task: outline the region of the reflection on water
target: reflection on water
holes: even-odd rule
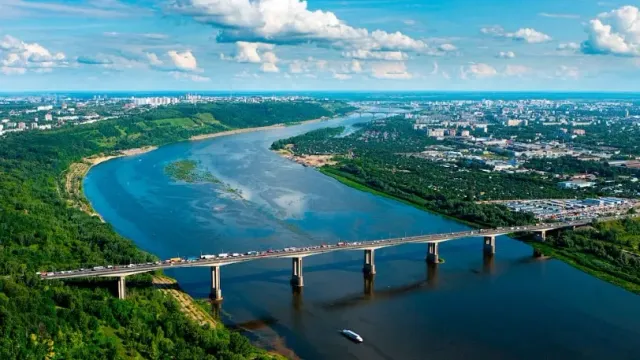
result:
[[[425,359],[467,359],[471,358],[530,359],[549,358],[640,359],[640,349],[635,344],[640,335],[640,305],[637,296],[591,277],[556,260],[542,261],[532,256],[531,247],[501,236],[495,256],[482,257],[482,238],[462,239],[439,244],[439,253],[447,262],[437,265],[425,265],[425,245],[407,245],[375,250],[376,277],[362,277],[363,252],[338,252],[304,258],[304,290],[293,292],[290,286],[291,260],[266,260],[225,266],[220,278],[225,301],[211,308],[227,325],[242,329],[254,342],[292,358],[317,359]],[[286,127],[272,131],[170,145],[134,158],[122,158],[93,167],[83,186],[94,208],[121,234],[135,241],[139,246],[163,258],[268,249],[423,234],[466,230],[465,225],[383,198],[351,189],[311,168],[305,168],[268,151],[269,145],[275,140],[340,122]],[[163,166],[178,159],[194,159],[225,182],[242,191],[245,200],[223,195],[212,184],[177,184],[164,175]],[[180,287],[196,298],[207,298],[211,289],[209,269],[168,269],[167,274],[179,280]],[[360,346],[348,342],[336,332],[343,328],[353,329],[366,339]],[[357,117],[342,121],[346,126],[363,120]]]

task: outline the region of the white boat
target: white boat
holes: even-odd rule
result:
[[[358,334],[352,331],[347,329],[343,329],[341,332],[341,334],[353,341],[360,343],[364,342],[363,341],[363,338]]]

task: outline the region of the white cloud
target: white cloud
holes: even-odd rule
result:
[[[456,51],[457,49],[457,47],[452,44],[448,43],[444,43],[446,44],[442,44],[437,48],[441,51],[445,52],[449,52]]]
[[[358,49],[360,50],[346,51],[341,54],[345,57],[357,59],[362,60],[375,60],[396,61],[400,61],[407,60],[409,56],[405,53],[400,51],[373,51]]]
[[[371,74],[374,78],[381,79],[388,79],[403,80],[412,79],[413,75],[409,73],[407,68],[404,62],[381,62],[372,64],[371,69]]]
[[[505,31],[501,26],[497,25],[493,25],[493,26],[484,27],[480,29],[481,33],[488,35],[499,36],[500,36],[504,35]]]
[[[263,63],[260,68],[261,71],[267,73],[275,73],[279,72],[279,69],[275,63]]]
[[[183,52],[172,51],[168,51],[167,54],[177,69],[185,71],[198,71],[197,60],[192,52],[187,50]]]
[[[542,12],[537,15],[544,17],[552,18],[571,19],[579,19],[581,15],[575,14],[574,14],[552,13]]]
[[[334,73],[333,77],[336,79],[340,80],[344,80],[351,79],[352,77],[352,76],[348,74],[338,73]]]
[[[154,53],[145,53],[145,55],[150,64],[154,66],[160,66],[164,64],[164,62],[160,60],[156,54]]]
[[[236,41],[237,51],[234,59],[238,62],[245,63],[261,63],[262,59],[258,50],[273,50],[275,46],[271,44],[253,42],[238,41],[237,43]]]
[[[532,68],[522,65],[507,65],[504,72],[504,75],[509,76],[521,76],[529,73],[532,72]]]
[[[0,68],[0,72],[1,72],[6,75],[21,75],[26,73],[26,68],[11,67],[3,66],[1,67]]]
[[[580,44],[574,42],[570,42],[568,43],[561,43],[557,46],[557,50],[560,51],[575,51],[580,49]]]
[[[563,65],[558,67],[555,73],[555,76],[564,79],[576,79],[580,77],[580,72],[578,68],[576,67]]]
[[[512,51],[500,51],[496,56],[499,58],[508,59],[512,59],[516,57],[515,53]]]
[[[68,62],[64,53],[60,52],[56,53],[52,53],[47,49],[37,43],[27,43],[9,35],[5,35],[0,41],[0,66],[4,74],[25,74],[30,68],[34,71],[41,69],[48,69],[68,66]]]
[[[513,33],[509,33],[505,34],[506,37],[525,42],[530,43],[539,43],[546,42],[552,40],[551,37],[534,29],[530,28],[522,28]]]
[[[279,60],[275,54],[274,52],[269,51],[262,54],[262,60],[264,61],[262,65],[261,66],[261,71],[266,72],[272,73],[279,72],[279,69],[276,64]]]
[[[360,61],[354,59],[351,63],[351,69],[350,67],[351,72],[356,73],[360,73],[363,71],[362,68]]]
[[[586,31],[588,35],[588,39],[582,43],[582,52],[589,54],[609,54],[621,56],[640,56],[640,10],[634,6],[624,6],[615,10],[600,14],[594,19],[590,20],[586,27]]]
[[[437,62],[435,60],[433,63],[433,69],[430,73],[430,75],[437,75],[439,71],[439,66]]]
[[[501,26],[497,26],[484,27],[479,30],[484,34],[491,35],[496,37],[509,38],[517,41],[521,41],[529,43],[541,43],[550,41],[553,39],[548,35],[543,33],[536,30],[532,28],[521,28],[514,32],[506,32]]]
[[[493,67],[487,64],[483,63],[472,63],[465,67],[461,67],[460,74],[461,79],[467,79],[469,75],[478,78],[487,78],[492,77],[498,75],[498,71]]]
[[[380,50],[387,51],[422,51],[428,48],[425,43],[398,32],[391,33],[379,30],[371,31],[364,28],[355,28],[340,20],[333,12],[307,9],[307,1],[298,0],[173,0],[167,9],[191,17],[196,21],[208,24],[221,29],[218,35],[219,42],[241,41],[264,42],[278,44],[304,43],[311,42],[320,45],[348,49]]]
[[[407,20],[403,20],[403,23],[406,25],[411,26],[416,25],[417,22],[415,20],[409,19],[405,19]]]
[[[189,80],[195,82],[207,82],[211,80],[209,77],[202,76],[200,75],[187,73],[178,71],[170,72],[170,73],[175,79],[180,80]]]

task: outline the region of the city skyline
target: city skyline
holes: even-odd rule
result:
[[[354,0],[349,1],[251,0],[202,0],[132,1],[105,0],[49,1],[0,0],[0,91],[114,91],[187,90],[274,91],[318,90],[545,91],[640,91],[640,14],[638,7],[617,2],[583,1],[576,3],[544,1],[521,4],[498,0],[484,1],[481,5],[468,0],[422,2],[418,1]]]

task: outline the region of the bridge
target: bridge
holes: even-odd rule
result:
[[[483,250],[486,255],[493,255],[496,251],[496,237],[501,235],[523,233],[535,233],[540,241],[545,241],[547,232],[567,228],[574,228],[591,224],[594,219],[585,219],[565,222],[541,224],[526,226],[483,229],[479,229],[457,232],[404,237],[369,241],[320,245],[255,252],[249,252],[232,256],[220,256],[213,258],[203,258],[191,260],[169,261],[141,264],[132,264],[125,266],[111,266],[106,268],[82,269],[40,274],[43,280],[57,280],[94,277],[109,277],[118,279],[118,297],[123,300],[126,296],[126,285],[125,280],[128,276],[160,270],[177,268],[210,267],[211,271],[211,282],[210,287],[212,301],[222,301],[221,282],[221,267],[233,264],[266,259],[283,258],[292,258],[292,268],[291,285],[299,288],[304,285],[303,276],[303,258],[338,251],[364,251],[363,273],[368,276],[376,275],[375,260],[375,250],[404,244],[427,243],[426,261],[431,264],[436,264],[440,263],[438,247],[440,243],[464,238],[477,237],[483,237]],[[635,214],[623,216],[605,217],[597,220],[604,221],[640,216]]]

